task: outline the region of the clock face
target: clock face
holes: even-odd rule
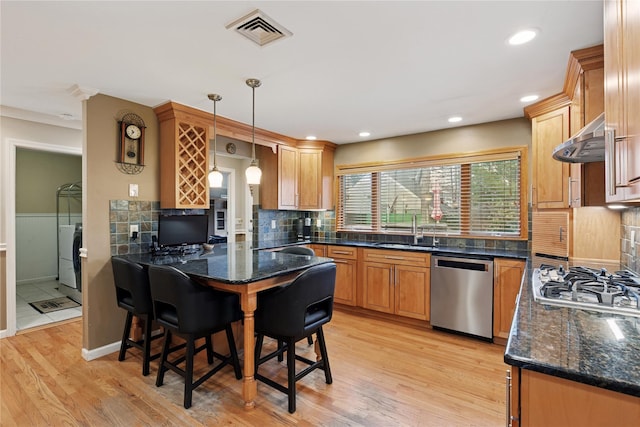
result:
[[[231,154],[235,154],[236,150],[236,147],[234,143],[228,143],[226,146],[226,151]]]
[[[125,131],[128,138],[136,140],[140,138],[142,133],[140,128],[135,125],[131,124],[127,126]]]

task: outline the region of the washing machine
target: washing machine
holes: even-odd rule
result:
[[[81,265],[79,251],[82,245],[82,224],[76,224],[74,225],[59,225],[59,282],[78,291],[81,291]]]

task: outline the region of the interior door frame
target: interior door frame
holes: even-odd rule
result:
[[[15,226],[16,206],[15,202],[16,186],[16,153],[18,148],[49,152],[82,156],[82,148],[72,147],[12,138],[6,138],[4,165],[4,175],[3,180],[5,184],[4,189],[6,248],[6,303],[5,310],[7,327],[5,331],[0,331],[0,338],[16,335],[16,239]]]

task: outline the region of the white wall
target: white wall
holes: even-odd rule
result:
[[[55,280],[58,275],[58,261],[56,223],[56,213],[38,214],[16,214],[16,286],[23,284],[47,280]],[[70,218],[72,224],[83,222],[81,214],[72,214]],[[69,218],[66,214],[60,216],[60,225],[66,225]]]

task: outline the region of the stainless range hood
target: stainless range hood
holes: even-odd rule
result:
[[[598,117],[588,124],[568,140],[556,147],[553,153],[553,158],[560,161],[574,163],[583,163],[604,161],[605,144],[604,141],[604,113],[601,113]]]

